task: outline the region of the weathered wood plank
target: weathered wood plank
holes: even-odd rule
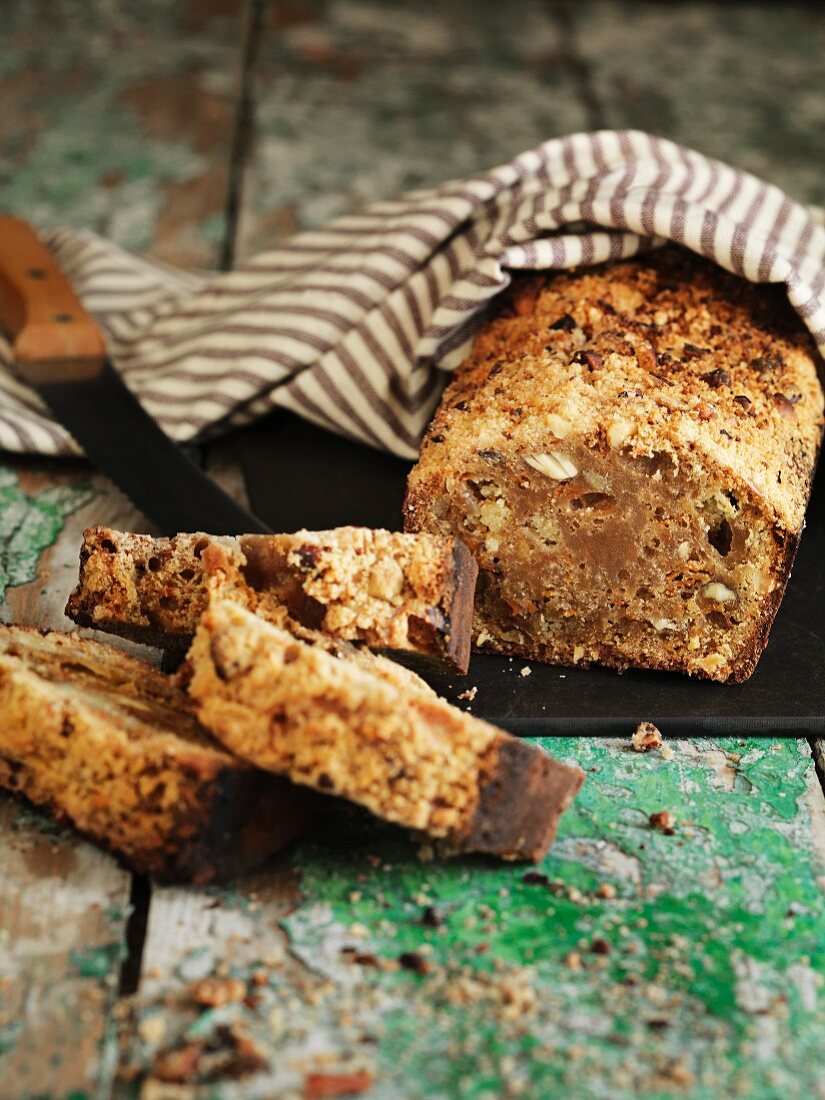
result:
[[[130,876],[110,858],[69,830],[62,830],[40,815],[4,796],[0,798],[0,1094],[7,1100],[23,1100],[30,1097],[107,1096],[114,1072],[113,1031],[108,1022],[116,999],[129,905]]]
[[[141,1098],[162,1097],[164,1086],[187,1082],[186,1066],[200,1058],[205,1040],[213,1045],[213,1058],[225,1059],[222,1085],[241,1077],[241,1096],[246,1096],[250,1075],[238,1072],[241,1049],[250,1052],[248,1068],[268,1096],[287,1096],[271,1089],[283,1078],[270,1072],[271,1049],[262,1045],[247,1026],[246,1015],[266,1001],[273,1007],[277,989],[292,997],[322,984],[288,955],[286,937],[279,923],[297,902],[297,879],[286,857],[278,857],[266,868],[228,885],[199,890],[153,885],[138,994],[123,1005],[120,1027],[120,1059],[115,1097],[133,1096],[137,1082]],[[250,1054],[253,1049],[261,1054],[260,1072]]]
[[[325,9],[309,4],[272,6],[259,63],[255,136],[241,211],[239,253],[246,256],[300,228],[314,226],[372,199],[490,167],[550,137],[590,127],[638,127],[700,149],[771,179],[803,201],[825,204],[821,166],[825,153],[825,136],[817,94],[825,35],[823,9],[811,4],[754,4],[651,5],[643,0],[591,0],[577,4],[520,0],[504,5],[461,2],[429,9],[425,19],[413,0],[377,5],[370,0],[354,0]]]
[[[148,1097],[163,1095],[160,1078],[194,1086],[194,1097],[315,1096],[335,1077],[373,1098],[559,1094],[624,1097],[817,1095],[825,1080],[817,1052],[825,1038],[825,931],[821,795],[806,742],[732,739],[673,742],[662,752],[635,754],[628,742],[570,739],[547,741],[548,749],[585,767],[588,779],[543,866],[533,870],[481,860],[427,862],[398,832],[343,813],[294,852],[300,875],[300,903],[287,917],[263,875],[253,897],[246,882],[198,913],[190,899],[167,894],[165,918],[153,907],[149,940],[163,965],[135,1005],[136,1035],[129,1064]],[[281,919],[302,970],[264,956],[277,941],[275,922]],[[219,1008],[198,1004],[198,978],[220,977],[209,992],[229,998]],[[240,1034],[256,1058],[247,1065],[229,1057]],[[672,830],[652,828],[648,815],[667,810],[674,816]],[[211,1042],[225,1061],[211,1063],[204,1052]]]
[[[325,6],[304,3],[271,6],[256,79],[256,128],[241,210],[238,255],[248,255],[300,228],[314,226],[373,199],[393,197],[403,190],[488,168],[552,136],[588,127],[588,116],[565,58],[563,37],[550,5],[537,0],[501,4],[456,0],[448,5],[428,5],[425,18],[414,0],[378,4],[364,0]]]
[[[166,1046],[167,1037],[171,1040],[193,1025],[201,1010],[190,991],[199,980],[216,978],[218,985],[230,976],[245,975],[250,983],[252,973],[295,971],[295,981],[307,981],[298,965],[291,964],[286,951],[286,939],[279,922],[298,901],[297,879],[286,856],[278,856],[265,868],[226,886],[217,886],[204,890],[153,884],[137,996],[128,1002],[120,1025],[121,1055],[117,1095],[130,1096],[134,1076]],[[246,490],[235,456],[235,445],[232,436],[210,449],[206,464],[207,472],[243,505],[248,506]]]
[[[0,468],[0,553],[2,557],[0,614],[4,620],[66,631],[75,627],[63,614],[67,598],[77,579],[80,548],[85,527],[100,523],[127,530],[146,531],[150,529],[145,520],[129,501],[103,476],[84,463],[19,458]],[[148,652],[142,647],[130,647],[144,655]]]
[[[195,2],[133,4],[120,0],[8,0],[3,5],[3,58],[0,62],[0,97],[3,103],[0,137],[5,156],[0,171],[4,207],[46,226],[61,222],[96,230],[120,244],[186,266],[214,266],[225,227],[225,203],[236,92],[243,0],[224,0],[206,5]]]
[[[0,1095],[9,1100],[35,1096],[108,1096],[115,1065],[112,1014],[122,960],[125,956],[131,877],[116,861],[68,829],[59,829],[45,816],[0,791]],[[63,614],[66,598],[77,577],[78,552],[84,527],[97,521],[133,527],[142,521],[134,509],[106,480],[79,463],[19,460],[0,466],[0,614],[3,620],[59,629],[72,627]]]

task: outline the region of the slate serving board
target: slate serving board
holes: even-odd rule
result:
[[[652,720],[665,734],[825,735],[825,508],[825,473],[819,472],[808,513],[808,521],[787,593],[776,619],[767,648],[752,678],[746,684],[727,686],[668,673],[631,671],[621,675],[605,668],[573,669],[529,663],[530,675],[520,675],[527,661],[474,654],[468,676],[430,676],[429,681],[443,696],[513,732],[525,735],[582,734],[625,735],[641,720]],[[402,502],[409,463],[337,437],[280,410],[238,434],[239,455],[253,511],[275,530],[318,529],[353,523],[400,530]],[[474,686],[478,690],[472,703],[458,699],[459,694]]]

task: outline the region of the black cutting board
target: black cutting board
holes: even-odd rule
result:
[[[653,721],[665,734],[804,735],[825,734],[825,581],[821,567],[825,549],[825,474],[820,473],[814,488],[808,519],[789,587],[757,670],[747,684],[727,686],[669,673],[633,671],[620,675],[604,668],[572,669],[529,663],[530,675],[520,675],[527,662],[486,655],[473,655],[468,676],[427,677],[440,694],[516,733],[531,735],[580,734],[627,735],[641,719]],[[259,423],[238,433],[239,455],[253,511],[275,530],[320,529],[349,524],[401,529],[401,508],[409,463],[345,440],[280,410]],[[474,685],[478,690],[472,704],[459,700],[458,695]]]

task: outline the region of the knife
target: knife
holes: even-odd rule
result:
[[[92,317],[86,311],[48,249],[25,221],[0,213],[0,323],[12,339],[14,372],[40,395],[55,416],[81,446],[89,460],[108,476],[163,534],[200,531],[213,534],[267,533],[270,529],[230,497],[198,467],[144,410],[109,360],[103,334]]]

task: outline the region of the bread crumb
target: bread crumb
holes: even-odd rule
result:
[[[478,690],[477,686],[474,686],[462,692],[458,696],[458,700],[464,700],[471,702],[474,700],[477,694]]]
[[[163,1015],[159,1013],[153,1013],[140,1020],[137,1030],[141,1038],[149,1044],[158,1045],[163,1041],[166,1033],[166,1021]]]
[[[656,749],[661,749],[663,742],[662,734],[656,726],[649,722],[642,722],[637,727],[632,736],[632,744],[635,751],[640,752],[647,752]]]
[[[609,899],[615,898],[617,894],[616,888],[612,883],[604,882],[597,887],[597,895],[602,898]]]
[[[532,670],[529,665],[525,665],[520,671],[520,676],[525,677],[531,675]]]
[[[218,1007],[231,1003],[242,1001],[246,993],[246,984],[238,979],[211,977],[207,977],[193,983],[190,987],[190,997],[195,1003],[203,1006]]]
[[[665,832],[672,832],[676,821],[675,817],[670,811],[664,810],[650,814],[648,819],[651,827]]]
[[[582,969],[582,959],[580,953],[576,951],[572,951],[566,956],[565,963],[568,969],[578,971]]]

